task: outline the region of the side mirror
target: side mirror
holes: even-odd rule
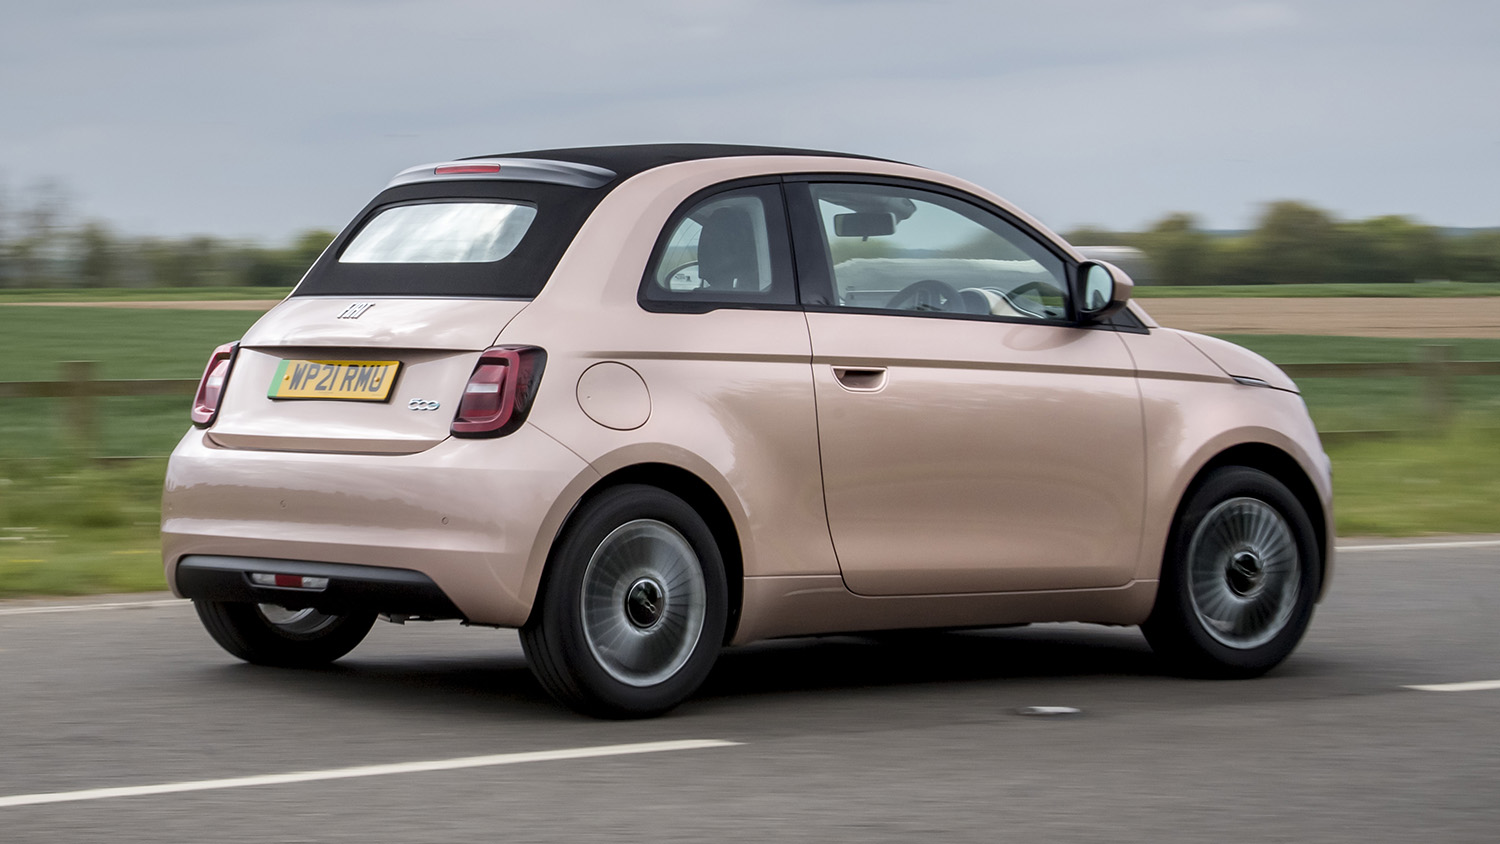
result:
[[[1078,283],[1077,313],[1082,321],[1093,322],[1100,321],[1121,310],[1129,300],[1134,285],[1128,274],[1114,265],[1099,261],[1086,261],[1079,266]]]

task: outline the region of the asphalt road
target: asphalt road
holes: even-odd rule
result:
[[[1500,679],[1500,542],[1486,545],[1354,551],[1343,555],[1335,584],[1301,649],[1271,676],[1242,683],[1189,681],[1164,675],[1136,631],[1059,625],[881,641],[849,636],[768,643],[728,652],[703,692],[672,715],[648,722],[598,722],[575,717],[551,703],[526,671],[515,634],[441,625],[378,626],[365,644],[331,670],[298,672],[243,666],[217,649],[185,604],[57,612],[55,604],[0,603],[0,842],[562,841],[1178,841],[1500,841],[1500,688],[1422,692],[1405,686]],[[723,742],[698,746],[629,747],[627,756],[552,751],[685,740]],[[1081,714],[1051,717],[1017,714],[1025,706],[1076,706]],[[312,771],[289,781],[206,781]],[[169,793],[87,792],[166,784]],[[34,803],[47,793],[66,793],[68,802]],[[444,761],[430,771],[401,763]]]

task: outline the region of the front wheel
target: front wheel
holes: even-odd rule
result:
[[[372,627],[376,617],[375,612],[359,612],[340,615],[327,614],[311,609],[289,610],[276,605],[196,600],[194,606],[205,628],[218,644],[234,656],[251,663],[284,667],[311,667],[329,663],[345,655],[360,643]]]
[[[1163,567],[1156,604],[1142,629],[1153,649],[1184,673],[1197,676],[1250,677],[1264,673],[1282,662],[1298,644],[1311,618],[1321,581],[1320,553],[1307,511],[1285,486],[1266,473],[1247,467],[1231,466],[1215,470],[1194,487],[1173,529]]]
[[[532,620],[520,632],[528,662],[542,686],[558,700],[581,713],[606,717],[641,717],[659,714],[677,705],[701,685],[716,659],[727,623],[727,591],[722,559],[713,534],[695,510],[681,499],[653,486],[625,485],[608,490],[586,504],[568,525],[554,550]]]

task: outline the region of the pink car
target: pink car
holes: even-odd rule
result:
[[[324,664],[354,649],[376,620],[459,619],[470,625],[517,628],[537,679],[564,704],[594,715],[660,714],[695,692],[723,647],[771,637],[909,628],[953,628],[1064,621],[1141,626],[1152,646],[1179,671],[1245,677],[1272,669],[1299,643],[1332,572],[1330,466],[1295,385],[1266,360],[1229,343],[1160,327],[1130,299],[1131,280],[1113,265],[1089,260],[1024,213],[977,186],[918,166],[822,152],[734,146],[655,145],[540,151],[428,164],[401,172],[332,243],[293,292],[237,341],[214,351],[166,478],[162,529],[166,578],[227,652],[254,663],[293,666]]]

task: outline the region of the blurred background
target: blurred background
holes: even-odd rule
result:
[[[1500,79],[1500,8],[1486,2],[1204,2],[1068,0],[1043,4],[955,0],[728,0],[524,3],[383,0],[58,2],[8,5],[0,39],[0,403],[0,596],[161,589],[156,506],[166,455],[187,425],[187,399],[211,349],[238,336],[292,286],[336,231],[400,168],[453,157],[559,146],[670,141],[772,144],[860,152],[944,169],[1002,194],[1078,245],[1131,271],[1144,307],[1164,324],[1222,335],[1266,354],[1297,378],[1334,459],[1341,534],[1500,532],[1500,165],[1500,112],[1490,105]]]

